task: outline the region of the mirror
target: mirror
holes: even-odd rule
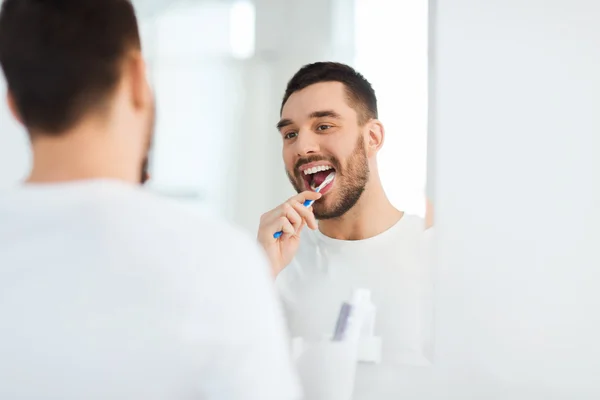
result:
[[[425,257],[427,249],[426,212],[428,69],[428,4],[424,1],[407,1],[392,5],[384,0],[234,1],[137,1],[143,48],[156,97],[157,117],[156,133],[148,165],[149,177],[145,187],[199,213],[218,215],[244,228],[251,236],[258,236],[274,266],[275,284],[280,292],[292,340],[302,339],[305,345],[335,334],[342,303],[352,303],[354,319],[364,310],[367,329],[357,337],[358,366],[352,383],[355,399],[374,399],[381,393],[401,393],[393,371],[400,366],[427,366],[431,363],[432,339],[430,278]],[[3,144],[0,150],[12,158],[0,157],[13,173],[1,176],[1,185],[13,184],[25,174],[29,164],[25,142],[21,142],[19,129],[2,113]],[[293,216],[304,216],[301,199],[292,200],[290,215],[281,206],[311,186],[318,186],[332,170],[336,175],[309,210],[320,217],[318,230],[305,227],[299,232]],[[318,66],[296,78],[302,88],[291,88],[287,100],[281,104],[289,81],[303,66],[317,62],[339,63]],[[294,234],[272,224],[284,216],[288,218]],[[279,240],[271,237],[281,229],[285,231]],[[312,83],[308,74],[322,75]]]
[[[356,289],[368,289],[375,309],[373,330],[360,346],[375,353],[363,355],[357,369],[354,398],[375,398],[385,392],[401,394],[393,371],[401,366],[429,366],[432,357],[431,292],[425,254],[427,239],[423,224],[426,213],[428,70],[428,3],[421,1],[401,2],[393,14],[387,1],[297,1],[224,2],[220,1],[182,2],[164,7],[143,20],[144,44],[157,97],[158,125],[151,159],[149,188],[173,196],[202,212],[221,215],[256,236],[262,214],[266,220],[281,217],[280,205],[296,194],[286,171],[298,188],[303,182],[295,167],[304,168],[310,160],[318,167],[338,167],[332,192],[323,194],[324,207],[318,201],[312,209],[326,213],[353,194],[346,192],[364,187],[359,166],[368,164],[368,183],[359,205],[344,211],[344,215],[321,221],[321,232],[303,228],[298,245],[292,245],[276,278],[292,337],[310,343],[333,333],[342,302],[351,302]],[[334,82],[318,83],[291,94],[280,114],[287,83],[302,66],[319,61],[333,61],[347,64],[363,75],[367,82],[355,79],[350,84],[371,84],[377,99],[377,115],[368,115],[372,128],[357,124],[359,106],[350,107],[341,87]],[[358,136],[365,138],[374,130],[376,144],[363,140],[358,156],[353,157]],[[273,250],[270,229],[263,241],[277,260],[281,254]],[[330,111],[342,115],[310,118],[310,114]],[[321,182],[332,170],[316,172]]]

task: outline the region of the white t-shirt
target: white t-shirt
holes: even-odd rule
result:
[[[429,265],[427,261],[429,237],[432,232],[424,228],[424,220],[417,216],[405,215],[392,228],[372,238],[356,241],[346,241],[329,238],[318,231],[303,230],[299,250],[293,262],[278,275],[276,282],[285,306],[289,328],[293,336],[316,340],[332,334],[342,302],[351,300],[353,291],[358,288],[370,289],[372,300],[376,308],[375,335],[382,337],[382,364],[359,363],[354,398],[358,400],[395,400],[405,395],[399,375],[401,368],[408,366],[430,366],[432,357],[432,282]]]
[[[299,386],[291,362],[281,307],[277,302],[266,260],[252,239],[221,223],[191,214],[168,200],[156,197],[139,188],[114,181],[101,180],[75,183],[26,186],[0,194],[0,398],[4,400],[107,400],[177,400],[210,399],[236,400],[299,399]]]

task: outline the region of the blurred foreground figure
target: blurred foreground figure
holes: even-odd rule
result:
[[[202,219],[140,189],[154,126],[154,99],[145,74],[136,17],[128,0],[4,0],[0,14],[0,63],[7,82],[9,107],[30,134],[33,153],[33,170],[24,185],[0,194],[0,396],[2,400],[25,399],[97,400],[206,399],[298,399],[298,388],[286,345],[284,326],[266,260],[250,238],[219,222]]]

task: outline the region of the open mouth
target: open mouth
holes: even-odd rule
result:
[[[328,175],[329,175],[336,170],[333,167],[328,165],[322,165],[309,168],[302,171],[306,189],[314,190],[318,187],[324,182]],[[331,188],[333,184],[333,180],[319,191],[323,194]]]

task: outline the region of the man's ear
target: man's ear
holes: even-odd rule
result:
[[[136,51],[131,53],[126,62],[125,69],[127,75],[130,88],[131,97],[132,104],[135,109],[144,109],[152,106],[152,95],[147,75],[147,71],[145,62],[140,52]]]
[[[23,125],[23,121],[17,106],[13,95],[10,90],[8,90],[6,96],[7,103],[10,111],[13,116],[19,123]]]
[[[379,120],[373,119],[367,123],[369,137],[368,138],[368,149],[370,155],[376,153],[380,150],[383,145],[385,136],[385,132],[383,124]]]

